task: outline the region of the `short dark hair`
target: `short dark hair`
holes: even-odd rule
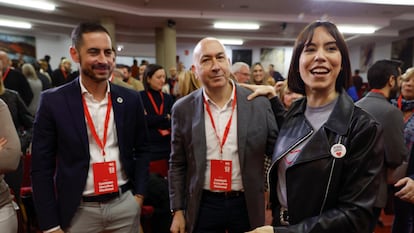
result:
[[[84,22],[79,24],[73,29],[73,30],[71,34],[72,46],[76,46],[74,47],[79,50],[83,42],[83,34],[93,32],[102,32],[107,33],[109,37],[110,35],[106,28],[101,25],[101,24],[90,22]]]
[[[131,67],[127,65],[123,64],[118,64],[117,63],[116,68],[122,69],[120,68],[126,68],[128,72],[131,72]]]
[[[288,74],[288,87],[291,91],[305,95],[305,85],[299,72],[299,60],[302,52],[306,44],[308,44],[312,40],[315,29],[319,27],[324,27],[332,37],[336,40],[336,44],[341,54],[342,58],[341,66],[342,68],[337,78],[335,88],[337,92],[341,93],[343,89],[347,89],[350,85],[351,79],[351,68],[348,49],[345,41],[342,35],[337,28],[336,25],[331,22],[327,21],[322,21],[318,20],[311,23],[304,28],[297,38],[293,50],[292,57]]]
[[[390,77],[390,76],[399,77],[401,74],[399,69],[402,64],[402,62],[401,61],[393,60],[387,60],[383,59],[385,60],[380,60],[375,62],[368,70],[367,75],[368,82],[370,87],[376,89],[380,89],[386,86],[387,83]]]
[[[149,88],[148,79],[153,76],[155,72],[161,69],[165,69],[160,65],[156,64],[148,64],[144,72],[143,79],[142,81],[144,86],[145,90],[148,90]]]

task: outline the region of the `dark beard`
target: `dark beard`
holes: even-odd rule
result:
[[[82,77],[87,77],[93,81],[98,83],[101,82],[106,82],[110,77],[112,73],[113,69],[107,65],[92,65],[91,69],[82,69],[82,67],[80,67],[82,75]],[[106,77],[106,79],[97,78],[96,76],[93,72],[94,67],[96,67],[97,66],[105,67],[110,71],[108,77]],[[79,64],[82,64],[82,60],[83,59],[79,58]]]
[[[399,88],[397,84],[390,90],[389,94],[389,98],[387,99],[391,100],[389,99],[394,99],[398,96],[399,92]]]

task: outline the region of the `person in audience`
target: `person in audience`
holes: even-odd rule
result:
[[[2,63],[3,70],[2,71],[3,75],[2,76],[4,86],[9,89],[17,91],[27,106],[31,103],[33,97],[33,93],[27,80],[22,73],[11,68],[10,63],[11,65],[10,60],[8,55],[5,51],[0,51],[0,60]]]
[[[40,64],[40,60],[38,61],[36,61],[32,64],[38,77],[41,81],[42,83],[42,90],[44,90],[48,89],[52,87],[51,78],[47,75],[49,75],[48,73],[43,71],[41,66]]]
[[[133,63],[131,67],[130,66],[131,70],[131,75],[134,79],[138,79],[139,71],[138,61],[135,59],[133,59]]]
[[[303,97],[303,95],[298,93],[296,93],[290,90],[287,83],[287,80],[283,80],[285,81],[280,81],[277,83],[276,83],[275,87],[279,89],[280,97],[280,99],[285,108],[288,110],[294,101]]]
[[[351,77],[349,54],[344,38],[333,23],[326,21],[315,21],[306,26],[296,39],[288,75],[288,87],[293,91],[304,95],[305,97],[293,103],[288,112],[277,97],[274,87],[262,85],[253,85],[249,87],[255,90],[249,99],[261,94],[269,97],[280,129],[269,174],[270,190],[270,205],[273,215],[273,226],[260,227],[250,232],[259,233],[288,232],[307,233],[315,232],[322,233],[347,233],[351,232],[370,233],[370,225],[374,218],[372,210],[378,192],[380,175],[383,162],[383,141],[381,127],[370,115],[355,105],[345,90]]]
[[[409,153],[406,159],[407,163],[406,169],[403,174],[403,178],[397,181],[394,185],[395,189],[394,208],[394,217],[392,227],[392,233],[409,233],[413,232],[414,226],[414,200],[413,202],[414,190],[413,180],[414,178],[414,146],[413,148],[414,140],[414,114],[413,116],[414,108],[414,67],[412,67],[407,69],[405,73],[401,77],[401,87],[400,94],[397,99],[391,100],[393,104],[402,111],[404,124],[404,141]],[[392,121],[388,121],[388,124],[396,124]]]
[[[150,142],[150,146],[152,154],[150,160],[153,161],[162,160],[158,162],[165,163],[165,167],[167,167],[171,146],[170,147],[171,133],[171,110],[173,103],[171,95],[162,92],[162,88],[166,80],[166,72],[162,66],[155,64],[149,64],[144,72],[143,81],[145,90],[140,92],[143,102],[145,110],[145,115],[148,125]]]
[[[5,88],[1,79],[0,81],[0,97],[7,105],[12,117],[12,119],[18,135],[21,147],[21,152],[25,154],[30,144],[31,140],[33,120],[33,117],[27,108],[24,102],[16,91]],[[22,160],[20,160],[19,164],[15,171],[5,174],[4,179],[12,190],[17,202],[20,204],[21,203],[20,194],[20,190],[22,182],[23,176],[23,167]],[[0,62],[0,75],[1,71],[2,62]],[[6,124],[3,121],[2,124]]]
[[[232,65],[231,71],[238,83],[249,83],[250,79],[250,69],[249,65],[243,62],[237,62]]]
[[[2,232],[7,233],[14,233],[18,231],[18,221],[16,211],[12,203],[13,197],[11,194],[8,186],[4,179],[4,175],[10,172],[15,170],[18,166],[21,155],[19,139],[10,113],[6,104],[3,100],[0,99],[0,171],[0,228]]]
[[[70,76],[72,69],[72,64],[70,60],[66,58],[63,58],[60,63],[59,68],[53,71],[51,76],[53,88],[64,84],[70,81],[72,81],[67,78]]]
[[[171,75],[167,78],[167,82],[170,95],[172,96],[174,101],[175,101],[178,95],[176,86],[178,85],[179,77],[178,79],[178,74],[176,66],[171,66],[169,70],[169,75]]]
[[[264,98],[258,98],[252,101],[246,101],[247,95],[252,92],[239,86],[230,79],[231,67],[223,44],[217,38],[204,38],[194,47],[193,60],[196,75],[203,84],[201,88],[180,99],[174,104],[172,112],[172,131],[169,179],[170,206],[173,214],[173,221],[170,229],[172,233],[197,232],[244,232],[263,224],[265,220],[264,181],[264,154],[271,155],[277,134],[277,126],[269,102]],[[249,128],[245,125],[249,121]]]
[[[358,94],[358,97],[361,98],[363,97],[362,92],[363,80],[359,73],[360,73],[360,71],[359,69],[355,69],[352,77],[352,81],[355,87]]]
[[[32,168],[31,173],[34,203],[40,230],[50,232],[139,232],[140,214],[148,178],[148,136],[143,104],[138,92],[114,85],[108,82],[115,65],[115,59],[110,34],[102,25],[94,23],[80,23],[71,31],[72,45],[69,50],[72,60],[79,65],[80,76],[73,81],[59,87],[43,92],[34,123],[32,150]]]
[[[169,206],[161,205],[166,196],[168,204],[168,191],[164,194],[165,188],[161,180],[166,180],[168,169],[168,160],[171,150],[171,109],[174,102],[171,95],[162,92],[162,88],[165,84],[166,78],[166,73],[163,67],[157,64],[148,64],[144,73],[143,80],[145,90],[140,92],[143,102],[145,110],[145,117],[148,124],[149,138],[149,147],[151,152],[150,161],[150,172],[151,174],[149,182],[153,183],[158,181],[158,187],[148,187],[149,194],[155,195],[144,201],[144,204],[153,206],[155,208],[151,223],[151,229],[158,233],[168,232],[169,226],[160,226],[160,224],[171,224],[171,214],[169,210]]]
[[[270,76],[271,77],[272,77],[275,83],[280,82],[278,81],[283,81],[285,80],[283,76],[279,72],[274,69],[274,65],[273,64],[269,64],[268,68],[268,72]]]
[[[123,81],[124,79],[124,75],[122,70],[118,68],[115,68],[112,73],[110,80],[111,83],[117,85],[130,89],[134,90],[134,87],[131,85]]]
[[[123,80],[125,82],[132,86],[134,90],[139,91],[145,90],[144,89],[144,87],[141,81],[136,79],[131,76],[131,70],[129,66],[121,64],[122,65],[117,65],[122,72]]]
[[[264,72],[264,68],[261,63],[257,62],[252,67],[252,74],[251,78],[250,83],[257,85],[271,85],[271,86],[275,85],[275,82],[272,77],[270,80],[269,77],[265,71]]]
[[[145,70],[147,66],[147,64],[148,63],[144,62],[145,61],[144,59],[142,64],[141,63],[139,67],[139,71],[138,80],[140,80],[141,82],[143,81],[143,77]]]
[[[29,112],[34,116],[37,110],[38,104],[40,100],[40,95],[43,89],[43,85],[41,80],[38,77],[36,72],[34,68],[31,64],[27,63],[26,63],[20,68],[22,69],[22,73],[26,78],[31,88],[33,94],[33,98],[28,106]]]
[[[368,70],[367,76],[368,82],[371,88],[370,92],[355,104],[371,114],[380,124],[383,130],[384,144],[384,162],[380,178],[380,183],[377,198],[374,204],[374,218],[371,224],[371,228],[370,232],[374,232],[376,226],[379,220],[382,209],[386,207],[388,196],[388,184],[392,185],[397,181],[394,179],[390,179],[393,173],[402,163],[408,156],[408,152],[404,142],[404,126],[403,117],[401,111],[390,103],[390,100],[395,98],[399,90],[398,80],[401,74],[401,62],[386,60],[379,60],[372,65]]]
[[[50,55],[46,54],[43,59],[45,59],[43,60],[47,63],[47,67],[49,68],[45,69],[46,73],[47,71],[48,73],[51,78],[53,70],[50,63],[51,57]]]
[[[178,89],[178,98],[184,97],[185,96],[198,89],[202,86],[202,84],[198,78],[196,76],[193,70],[187,70],[189,71],[184,71],[179,74]]]

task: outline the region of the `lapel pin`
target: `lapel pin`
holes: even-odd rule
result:
[[[346,147],[343,145],[339,143],[337,144],[335,144],[332,146],[330,151],[332,156],[336,158],[343,158],[345,156],[346,152]]]
[[[121,104],[122,102],[123,104],[123,100],[122,97],[117,97],[117,102]]]

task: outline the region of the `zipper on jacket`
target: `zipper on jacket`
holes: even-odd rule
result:
[[[334,169],[336,160],[336,158],[333,159],[335,160],[333,160],[331,169],[327,185],[325,192],[324,198],[320,211],[320,215],[321,215],[327,200],[328,195],[329,191],[329,189],[332,179]],[[337,144],[341,144],[342,138],[342,136],[339,136],[339,138]]]
[[[275,163],[279,160],[285,156],[292,150],[304,141],[310,136],[313,134],[314,130],[312,129],[311,129],[308,134],[307,134],[303,137],[296,143],[294,144],[286,150],[286,152],[281,155],[283,156],[279,156],[279,158],[273,162],[272,163],[267,172],[267,182],[269,189],[269,199],[271,195],[270,182],[270,172]]]

